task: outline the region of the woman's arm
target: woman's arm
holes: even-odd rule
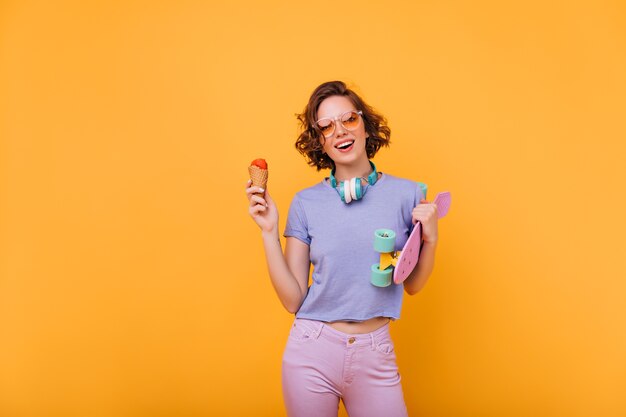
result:
[[[434,264],[437,242],[423,242],[420,252],[418,264],[404,282],[404,289],[409,295],[413,295],[420,291],[425,285],[434,268]]]
[[[246,191],[249,202],[249,214],[261,229],[268,270],[272,284],[283,306],[291,313],[297,312],[303,301],[308,289],[308,280],[310,267],[309,246],[295,238],[288,237],[284,256],[281,246],[278,230],[278,210],[268,191],[252,185],[249,180]],[[265,198],[261,197],[262,192]]]
[[[404,282],[404,289],[409,295],[413,295],[420,291],[425,285],[434,267],[434,262],[436,249],[438,238],[438,217],[436,204],[432,203],[428,203],[425,199],[421,199],[419,204],[413,209],[412,218],[414,224],[420,221],[423,241],[420,251],[418,264]]]
[[[296,313],[299,309],[307,293],[310,267],[309,249],[308,245],[295,238],[291,237],[286,237],[286,248],[284,256],[281,247],[281,245],[277,231],[262,233],[268,270],[272,284],[283,306],[292,314]]]

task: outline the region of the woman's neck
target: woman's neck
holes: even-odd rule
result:
[[[366,177],[373,171],[368,159],[363,161],[365,162],[361,162],[357,165],[340,165],[336,166],[335,173],[334,175],[338,182],[350,179],[356,177]]]

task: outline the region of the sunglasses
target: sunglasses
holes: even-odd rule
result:
[[[362,115],[362,111],[351,110],[346,112],[335,118],[324,118],[319,120],[314,123],[314,127],[318,129],[326,138],[330,137],[334,134],[336,127],[336,121],[340,122],[344,129],[352,131],[358,127],[360,123]]]

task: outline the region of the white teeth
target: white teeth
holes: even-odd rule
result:
[[[343,149],[348,147],[352,145],[353,143],[353,141],[347,141],[349,142],[345,142],[337,146],[338,149]]]

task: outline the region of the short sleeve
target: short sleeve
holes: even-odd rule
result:
[[[286,237],[295,237],[308,245],[311,245],[311,239],[308,232],[308,225],[305,212],[297,193],[291,203],[288,214],[285,230],[283,235]]]
[[[415,184],[416,189],[415,190],[414,208],[415,207],[420,204],[421,199],[425,199],[426,197],[427,185],[423,183],[417,182]]]

